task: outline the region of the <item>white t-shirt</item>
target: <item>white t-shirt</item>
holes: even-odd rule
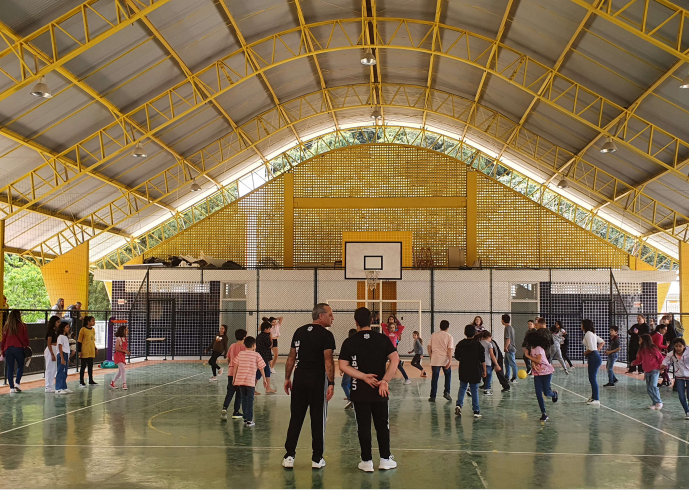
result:
[[[585,333],[583,341],[584,346],[586,350],[593,351],[598,351],[597,345],[605,342],[603,340],[594,333],[589,331]]]
[[[69,339],[67,336],[63,335],[59,335],[57,340],[57,344],[62,346],[62,352],[65,353],[69,354],[70,352],[70,348]],[[56,345],[55,350],[57,355],[58,353],[59,355],[59,350]]]
[[[431,348],[431,366],[445,366],[450,362],[451,358],[448,358],[447,351],[454,348],[454,338],[446,331],[441,331],[434,332],[431,336],[429,344]]]

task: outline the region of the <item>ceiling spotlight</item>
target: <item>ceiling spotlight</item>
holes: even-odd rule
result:
[[[193,192],[197,192],[202,190],[202,188],[196,181],[194,177],[190,189]]]
[[[376,106],[374,110],[372,112],[370,117],[375,121],[376,120],[378,120],[382,118],[382,113],[379,106]]]
[[[687,75],[684,79],[679,87],[679,88],[684,89],[685,89],[689,88],[689,75]]]
[[[375,57],[372,52],[371,48],[367,48],[362,59],[361,60],[361,64],[368,66],[371,66],[376,65],[377,62]]]
[[[557,183],[557,187],[561,189],[565,189],[569,187],[569,184],[566,178],[564,178]]]
[[[142,144],[139,141],[135,147],[131,155],[131,156],[139,158],[143,158],[147,157],[147,155]]]
[[[613,153],[617,151],[617,148],[613,141],[611,136],[607,136],[606,141],[603,145],[600,151],[602,153]]]
[[[45,77],[41,77],[38,83],[35,84],[30,93],[32,95],[39,98],[44,98],[48,99],[53,97],[53,96],[48,86],[45,82]]]

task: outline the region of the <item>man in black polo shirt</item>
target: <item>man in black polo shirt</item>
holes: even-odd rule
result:
[[[334,319],[331,307],[324,303],[318,303],[312,311],[313,322],[297,329],[292,339],[290,353],[286,363],[284,388],[287,395],[291,392],[290,421],[285,445],[286,451],[282,465],[286,468],[293,468],[297,444],[306,413],[310,408],[312,440],[312,468],[317,469],[323,468],[326,464],[323,458],[325,430],[327,411],[327,402],[332,398],[334,390],[334,369],[333,352],[336,346],[334,336],[326,327],[330,327]],[[292,371],[295,367],[294,382],[290,380]]]
[[[390,452],[390,437],[388,411],[389,382],[395,374],[399,361],[398,353],[386,335],[371,330],[371,313],[366,307],[356,309],[354,316],[358,332],[343,342],[339,357],[339,369],[352,377],[352,384],[350,398],[354,405],[362,460],[357,467],[366,472],[373,472],[371,426],[371,417],[375,426],[380,455],[379,469],[395,469],[397,464]],[[386,370],[386,361],[390,362]]]

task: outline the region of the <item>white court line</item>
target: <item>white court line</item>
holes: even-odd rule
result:
[[[686,444],[689,444],[689,441],[676,436],[663,430],[623,413],[601,403],[600,407],[604,408],[627,418],[647,427],[655,430],[659,432],[677,440]],[[563,390],[586,400],[588,400],[588,398],[584,396],[553,383],[550,385],[555,386]]]
[[[487,450],[438,449],[426,448],[396,448],[392,447],[391,452],[432,452],[437,453],[460,454],[512,455],[519,456],[551,456],[584,457],[656,458],[665,459],[689,459],[689,455],[630,454],[622,453],[587,453],[553,452],[511,451]],[[0,443],[0,447],[32,447],[36,448],[49,447],[109,449],[115,448],[120,449],[198,449],[239,449],[255,451],[284,451],[284,447],[264,447],[233,445],[113,445],[63,444],[22,444]],[[372,447],[373,451],[377,451],[378,447]]]
[[[471,460],[472,465],[474,466],[477,473],[485,489],[486,488],[487,490],[488,486],[486,481],[483,477],[480,471],[478,464],[473,460]]]
[[[185,380],[202,375],[205,373],[201,373],[190,376],[166,383],[125,395],[117,397],[84,407],[51,417],[10,429],[0,432],[0,435],[4,434],[45,422],[46,421],[58,418],[77,412],[115,401],[142,393]]]

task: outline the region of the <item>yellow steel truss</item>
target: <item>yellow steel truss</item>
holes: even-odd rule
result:
[[[315,54],[361,48],[362,40],[357,28],[360,18],[317,23],[288,30],[250,44],[207,67],[89,137],[64,151],[60,156],[71,156],[78,164],[77,170],[67,168],[56,158],[0,190],[27,203],[23,206],[0,206],[0,218],[13,215],[59,189],[66,183],[130,149],[136,143],[183,119],[187,115],[239,84],[276,66]],[[683,159],[689,154],[689,144],[666,131],[525,55],[492,39],[450,26],[417,20],[377,18],[377,24],[385,23],[385,29],[377,29],[375,48],[432,53],[428,41],[436,27],[445,43],[438,43],[433,53],[483,70],[516,86],[579,123],[603,132],[610,121],[620,116],[614,136],[616,141],[683,179],[689,180],[680,170],[688,162]],[[307,52],[301,39],[289,35],[308,30],[315,42],[314,51]],[[412,24],[428,30],[427,35],[418,40],[413,37],[409,28]],[[483,61],[498,43],[499,48],[488,68]],[[328,32],[326,41],[318,42],[312,32],[316,27],[321,34]],[[279,115],[294,132],[294,124],[282,109]],[[149,187],[142,193],[148,198],[150,193],[157,194],[160,190]],[[30,180],[41,182],[41,192],[31,186]],[[212,95],[208,96],[197,88],[202,85]],[[544,80],[548,80],[542,94],[538,94]],[[129,120],[141,120],[142,124],[134,126]],[[54,181],[59,184],[54,186],[44,183]]]
[[[633,236],[560,195],[540,183],[536,182],[486,154],[459,140],[422,129],[378,126],[339,130],[315,138],[284,152],[271,160],[276,176],[315,156],[338,148],[362,144],[385,143],[419,146],[450,155],[515,190],[618,247],[656,267],[664,269],[674,269],[678,267],[677,261]],[[189,208],[176,217],[145,233],[129,243],[95,262],[97,266],[103,268],[117,267],[173,236],[190,225],[222,208],[224,202],[237,200],[239,182],[247,177],[242,176],[211,196]]]
[[[426,97],[432,102],[427,112],[455,120],[504,143],[515,133],[509,145],[509,149],[555,172],[575,154],[552,143],[497,112],[473,101],[450,93],[434,90],[428,96],[426,87],[397,84],[383,84],[373,92],[383,95],[382,106],[424,111]],[[613,204],[627,215],[658,231],[666,230],[667,234],[685,241],[689,240],[689,218],[675,211],[648,195],[582,159],[578,159],[570,171],[569,178],[589,193]],[[284,111],[291,113],[296,123],[330,112],[330,108],[321,90],[284,103],[281,108],[268,110],[242,125],[242,129],[259,145],[287,127],[282,118],[276,117]],[[205,173],[222,168],[229,161],[248,149],[242,139],[232,132],[190,156],[189,160]],[[327,88],[335,111],[369,108],[373,99],[370,84],[366,84]],[[107,230],[126,221],[148,206],[130,210],[124,197],[99,208],[78,222],[99,223]],[[185,182],[178,179],[179,162],[136,187],[159,201],[174,194]],[[64,232],[60,231],[40,244],[44,248],[56,250]],[[617,201],[616,197],[624,193],[626,197]]]

